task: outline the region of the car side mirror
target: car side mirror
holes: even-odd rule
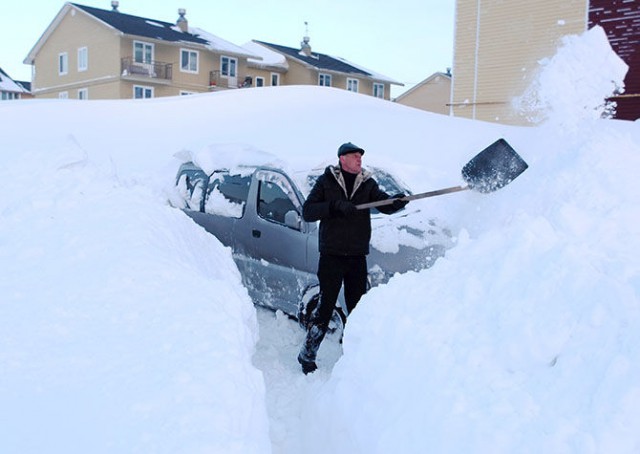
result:
[[[284,222],[286,226],[297,230],[300,230],[301,223],[301,219],[298,213],[294,210],[290,210],[285,214],[284,218]]]

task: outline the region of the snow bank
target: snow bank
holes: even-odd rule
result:
[[[516,99],[515,103],[529,120],[536,122],[550,120],[575,132],[581,129],[580,123],[610,115],[615,106],[605,101],[605,98],[624,91],[624,79],[629,67],[612,49],[602,26],[596,26],[579,36],[569,35],[564,37],[560,47],[554,57],[541,60],[538,77],[527,91],[520,99]]]
[[[320,395],[308,423],[321,421],[330,436],[316,452],[482,452],[490,448],[490,452],[636,452],[640,439],[628,422],[639,420],[640,377],[640,267],[633,251],[640,250],[640,240],[634,232],[640,207],[638,179],[620,168],[622,162],[634,168],[640,164],[640,137],[627,137],[627,147],[617,149],[613,160],[607,146],[618,132],[608,131],[593,135],[593,144],[566,153],[536,173],[539,184],[507,202],[513,215],[483,220],[486,230],[473,239],[461,232],[457,247],[426,272],[395,277],[388,285],[371,291],[351,317],[344,337],[344,354]],[[482,209],[496,214],[505,210],[499,199],[487,199]]]
[[[468,206],[460,211],[458,245],[428,271],[397,276],[388,284],[368,293],[349,319],[344,339],[344,354],[321,389],[303,425],[308,440],[321,426],[324,440],[308,452],[373,453],[469,452],[520,453],[559,452],[591,453],[606,452],[631,453],[640,450],[640,440],[633,422],[640,419],[640,268],[636,253],[640,248],[637,224],[640,211],[640,181],[634,173],[640,164],[640,132],[635,124],[591,120],[582,125],[579,135],[568,134],[555,123],[514,133],[514,142],[534,144],[524,148],[531,167],[507,188],[490,196],[467,196]],[[554,107],[553,113],[576,112],[574,95],[589,104],[606,96],[597,73],[589,80],[561,99],[569,104]],[[593,34],[575,40],[576,53],[563,49],[581,63]],[[547,73],[540,82],[543,93],[548,84],[565,87],[560,73]],[[574,120],[584,115],[579,108]]]
[[[56,148],[4,157],[0,172],[3,189],[0,199],[0,265],[0,295],[0,451],[8,453],[69,452],[268,452],[270,448],[262,374],[250,365],[257,334],[255,312],[227,250],[145,186],[126,184],[103,172],[71,143]]]

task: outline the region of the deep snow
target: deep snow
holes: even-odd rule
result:
[[[622,81],[625,69],[596,30],[566,41],[558,56],[543,63],[538,84],[524,105],[544,110],[545,123],[528,129],[444,117],[339,90],[316,87],[279,87],[140,101],[29,101],[0,103],[0,453],[169,452],[280,453],[495,452],[633,453],[640,451],[640,280],[638,223],[640,215],[640,128],[637,122],[599,120],[594,114],[608,93],[601,81]],[[367,149],[363,163],[388,167],[418,192],[458,184],[463,163],[498,137],[507,138],[531,167],[509,186],[492,194],[464,193],[413,202],[451,228],[457,244],[430,269],[396,276],[386,285],[369,291],[349,319],[342,346],[332,336],[322,345],[316,374],[302,376],[294,357],[304,333],[283,314],[253,309],[228,250],[168,203],[180,152],[200,150],[212,143],[246,143],[298,163],[332,162],[337,146],[348,139]],[[562,70],[568,59],[572,70]]]

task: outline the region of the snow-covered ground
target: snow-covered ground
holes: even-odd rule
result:
[[[318,87],[261,88],[143,101],[29,101],[0,103],[0,453],[214,452],[219,453],[424,453],[540,453],[634,453],[640,451],[640,178],[640,124],[597,119],[604,99],[625,71],[597,30],[566,41],[563,50],[543,65],[538,84],[522,101],[523,108],[544,108],[544,112],[526,112],[546,122],[528,129],[439,116],[345,91]],[[340,143],[350,140],[367,150],[363,162],[389,168],[417,192],[460,184],[460,167],[499,136],[507,139],[531,167],[507,187],[491,194],[467,192],[413,202],[451,228],[457,244],[430,269],[396,276],[386,285],[370,290],[350,317],[342,345],[331,335],[320,349],[318,372],[304,377],[294,358],[304,333],[283,314],[254,309],[228,250],[168,202],[181,151],[196,151],[215,143],[241,143],[314,166],[320,158],[331,161]]]

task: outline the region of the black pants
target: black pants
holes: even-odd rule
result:
[[[317,275],[320,286],[320,300],[314,323],[326,329],[333,313],[341,287],[344,283],[344,293],[347,310],[351,313],[367,289],[367,267],[366,256],[346,256],[320,255]]]
[[[354,309],[367,288],[367,265],[365,256],[343,256],[321,255],[318,267],[318,275],[320,286],[320,298],[318,307],[309,326],[306,338],[298,357],[304,369],[304,364],[312,363],[315,368],[315,361],[319,347],[325,335],[334,310],[341,287],[344,283],[345,302],[349,313]]]

